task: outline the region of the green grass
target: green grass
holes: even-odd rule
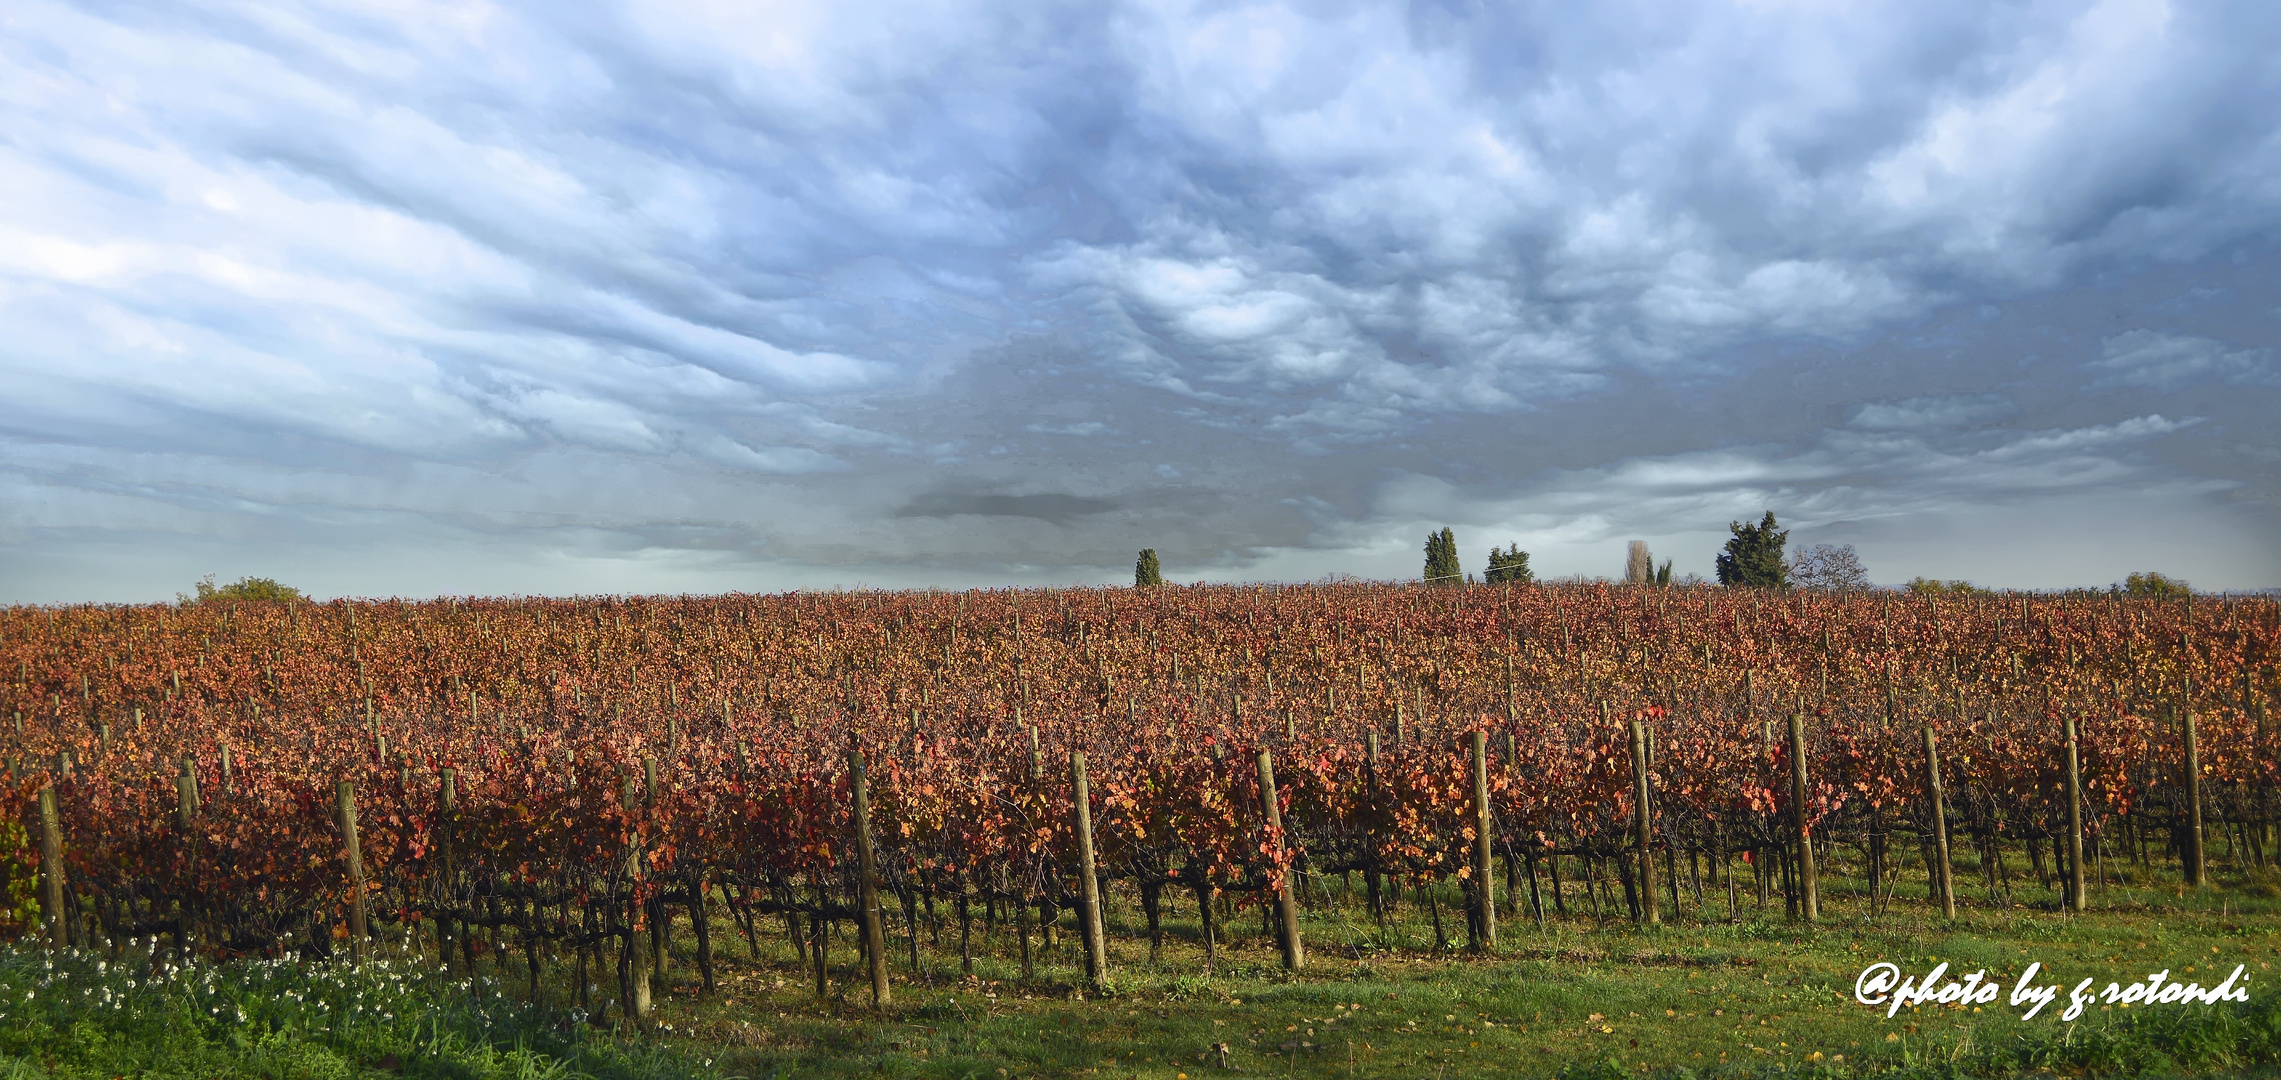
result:
[[[672,967],[649,1032],[610,1034],[580,1024],[563,966],[550,964],[537,1006],[490,989],[526,984],[513,947],[474,984],[412,974],[423,962],[403,955],[359,973],[326,964],[254,963],[151,976],[147,952],[128,965],[73,958],[50,972],[37,952],[0,953],[0,1076],[646,1076],[1024,1078],[1615,1076],[1752,1076],[2269,1075],[2281,1061],[2281,1002],[2267,986],[2281,960],[2281,878],[2231,873],[2209,892],[2188,894],[2163,877],[2102,892],[2090,916],[2064,916],[2040,888],[2019,886],[2016,906],[1992,906],[1974,885],[1959,921],[1945,925],[1914,897],[1871,919],[1852,881],[1827,881],[1823,922],[1805,928],[1748,899],[1730,923],[1721,890],[1654,929],[1588,916],[1571,891],[1569,919],[1503,918],[1497,956],[1484,961],[1441,949],[1415,897],[1382,930],[1337,885],[1314,896],[1303,918],[1311,964],[1297,977],[1284,972],[1255,911],[1235,919],[1215,973],[1205,976],[1191,904],[1174,911],[1163,958],[1151,961],[1130,899],[1110,904],[1113,992],[1104,999],[1083,990],[1081,956],[1067,927],[1025,980],[1009,927],[977,938],[977,975],[962,978],[948,910],[938,948],[922,915],[920,971],[914,975],[900,918],[890,918],[894,1003],[874,1011],[847,926],[833,943],[830,993],[822,999],[780,931],[764,918],[757,951],[716,915],[718,993],[699,995],[687,924],[676,927]],[[1921,1006],[1892,1018],[1851,1000],[1855,974],[1880,959],[1918,975],[1942,959],[1964,972],[1985,966],[2007,990],[2029,960],[2045,965],[2040,982],[2128,982],[2168,968],[2176,979],[2219,981],[2237,964],[2248,965],[2249,1005],[2094,1008],[2072,1025],[2057,1019],[2062,1000],[2031,1021],[2002,999],[1981,1009]],[[1443,895],[1448,931],[1463,938],[1453,893]]]
[[[174,966],[163,952],[144,947],[50,958],[28,944],[0,951],[0,1080],[30,1077],[341,1078],[380,1075],[487,1080],[565,1080],[574,1076],[644,1080],[714,1074],[674,1050],[584,1033],[557,1013],[498,995],[486,982],[456,981],[423,972],[403,955],[382,956],[362,969],[284,960]]]
[[[757,959],[740,937],[719,941],[718,995],[697,995],[685,935],[678,938],[671,986],[660,993],[658,1042],[712,1058],[731,1076],[1134,1077],[1672,1075],[2001,1076],[2041,1070],[2121,1075],[2268,1072],[2281,1058],[2281,1013],[2266,986],[2281,958],[2281,922],[2267,876],[2235,876],[2203,895],[2184,894],[2168,883],[2109,888],[2090,916],[2069,917],[2032,885],[2018,887],[2019,907],[1970,904],[1952,926],[1912,902],[1870,919],[1845,880],[1828,882],[1823,922],[1811,929],[1783,920],[1779,899],[1763,914],[1746,897],[1739,921],[1727,922],[1723,894],[1655,929],[1612,919],[1503,919],[1497,957],[1486,962],[1436,948],[1431,924],[1413,901],[1382,931],[1334,886],[1307,910],[1308,971],[1289,976],[1255,914],[1244,914],[1215,974],[1204,976],[1191,907],[1182,911],[1162,960],[1151,963],[1131,904],[1110,907],[1113,994],[1089,1001],[1074,937],[1066,932],[1030,980],[1022,979],[1009,934],[978,943],[977,977],[962,979],[948,915],[939,951],[921,918],[921,975],[910,970],[907,937],[890,939],[895,1000],[885,1012],[872,1010],[853,941],[836,940],[831,994],[821,1001],[780,933],[763,939]],[[2004,999],[1979,1009],[1920,1006],[1892,1018],[1852,1000],[1854,976],[1881,958],[1917,975],[1944,959],[1965,973],[1985,966],[2007,991],[2028,961],[2043,963],[2039,984],[2064,980],[2061,1001],[2026,1022]],[[2097,1007],[2071,1025],[2057,1020],[2066,989],[2085,976],[2125,983],[2168,968],[2177,980],[2221,981],[2237,962],[2248,966],[2249,1006]],[[1463,934],[1450,894],[1442,911],[1451,934]]]

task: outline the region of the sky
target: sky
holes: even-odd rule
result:
[[[1817,0],[1561,3],[816,2],[9,2],[0,15],[0,603],[169,600],[201,577],[272,576],[321,597],[709,592],[1128,583],[1136,551],[1153,547],[1173,582],[1417,578],[1428,532],[1452,527],[1469,571],[1516,543],[1543,577],[1620,575],[1630,539],[1705,577],[1732,523],[1774,511],[1796,547],[1850,543],[1879,583],[1926,576],[2020,589],[2103,585],[2152,569],[2216,590],[2281,585],[2281,8],[2267,0],[2040,2]]]

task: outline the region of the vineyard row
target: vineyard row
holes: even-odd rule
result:
[[[1778,895],[1796,918],[1819,915],[1818,869],[1845,860],[1872,913],[1905,895],[1954,910],[1950,849],[1975,855],[1984,902],[2011,902],[2010,849],[2067,904],[2082,907],[2111,872],[2171,860],[2189,885],[2206,879],[2214,845],[2243,866],[2271,858],[2276,604],[2266,600],[1942,599],[1583,587],[1336,586],[41,609],[0,611],[10,832],[0,832],[0,864],[15,930],[86,943],[162,934],[218,954],[363,942],[381,926],[416,928],[448,952],[512,939],[537,971],[542,953],[617,964],[625,1008],[640,1013],[672,907],[685,907],[709,970],[711,911],[726,910],[749,937],[774,918],[822,976],[832,924],[852,921],[881,995],[895,911],[915,957],[921,910],[956,909],[964,953],[972,914],[1044,936],[1071,913],[1095,978],[1105,978],[1103,896],[1137,903],[1156,947],[1167,903],[1192,902],[1210,965],[1219,921],[1256,904],[1293,967],[1305,962],[1299,915],[1332,877],[1362,876],[1372,912],[1454,881],[1469,943],[1492,949],[1499,920],[1611,911],[1650,921],[1710,888]]]

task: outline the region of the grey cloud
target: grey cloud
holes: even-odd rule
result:
[[[1822,529],[1885,530],[2057,498],[2158,500],[2199,522],[2275,513],[2273,242],[2281,236],[2281,18],[2269,4],[1451,5],[1124,4],[422,5],[377,12],[216,0],[160,7],[23,0],[0,44],[0,95],[15,122],[1,154],[0,537],[13,546],[0,593],[43,597],[51,579],[108,588],[81,554],[236,542],[284,562],[355,549],[336,587],[370,589],[372,565],[433,588],[414,558],[375,555],[389,536],[534,591],[663,583],[1045,581],[1122,574],[1136,547],[1158,547],[1174,575],[1406,573],[1428,516],[1543,539],[1549,564],[1596,568],[1593,547],[1632,531],[1707,529],[1773,501]],[[2281,573],[2250,549],[2237,579]]]
[[[2204,377],[2232,384],[2281,385],[2281,369],[2275,366],[2275,350],[2268,348],[2236,350],[2209,338],[2164,333],[2150,330],[2135,330],[2104,339],[2100,357],[2084,366],[2098,376],[2088,385],[2095,389],[2131,386],[2168,390]]]
[[[1950,429],[1978,425],[2015,416],[2021,411],[2015,402],[2002,395],[1957,395],[1953,396],[1911,398],[1894,402],[1872,402],[1856,407],[1848,418],[1847,426],[1864,431],[1897,431]]]
[[[1031,518],[1054,524],[1066,524],[1079,517],[1105,513],[1119,508],[1116,502],[1104,499],[1053,493],[1017,495],[943,492],[930,492],[918,496],[896,511],[898,517],[934,517],[943,518],[963,516]]]

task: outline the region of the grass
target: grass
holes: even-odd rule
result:
[[[79,951],[54,958],[24,944],[0,951],[0,1080],[34,1077],[342,1078],[377,1075],[485,1080],[563,1080],[578,1076],[634,1080],[716,1075],[672,1049],[583,1032],[559,1013],[501,996],[485,981],[455,981],[429,973],[403,955],[378,958],[363,968],[282,960],[175,966],[165,951],[142,945],[110,954]]]
[[[1972,901],[1951,925],[1912,901],[1870,918],[1854,881],[1826,880],[1823,922],[1803,927],[1748,899],[1729,922],[1722,892],[1652,928],[1588,917],[1501,920],[1498,953],[1486,961],[1441,948],[1415,897],[1382,929],[1333,883],[1305,911],[1309,969],[1286,974],[1256,912],[1233,919],[1214,974],[1204,975],[1192,904],[1174,911],[1163,957],[1151,962],[1132,904],[1110,904],[1112,991],[1104,1000],[1085,990],[1071,919],[1025,980],[1008,926],[976,940],[977,973],[963,977],[947,910],[938,948],[922,913],[920,971],[912,972],[906,928],[890,906],[894,1003],[874,1011],[847,926],[833,944],[830,992],[822,998],[780,931],[749,944],[716,917],[718,992],[700,995],[686,924],[676,928],[672,965],[650,1031],[609,1035],[582,1025],[560,965],[549,965],[541,1004],[518,1002],[491,987],[525,985],[514,960],[468,983],[412,973],[424,965],[409,955],[364,970],[276,961],[172,972],[141,952],[126,966],[76,957],[49,970],[36,952],[0,953],[0,1076],[525,1076],[920,1077],[973,1080],[1079,1077],[1192,1080],[1222,1077],[1743,1076],[1903,1077],[2272,1074],[2281,1060],[2281,1002],[2266,987],[2281,959],[2281,878],[2234,873],[2200,894],[2158,880],[2106,889],[2089,916],[2065,916],[2041,890],[2022,885],[2016,906],[1994,906],[1968,885]],[[1893,1017],[1851,999],[1855,975],[1881,959],[1916,975],[1945,960],[1960,974],[1984,967],[2006,990],[2032,960],[2063,997],[2031,1021],[2005,999],[1980,1007],[1915,1006]],[[2219,981],[2239,963],[2248,967],[2248,1006],[2093,1007],[2072,1025],[2059,1020],[2065,989],[2084,977],[2126,983],[2166,969],[2174,980]],[[1444,918],[1461,935],[1454,894],[1443,895]]]
[[[1871,919],[1843,880],[1827,882],[1824,921],[1809,929],[1750,903],[1729,923],[1722,895],[1656,929],[1592,918],[1502,920],[1498,955],[1484,962],[1441,948],[1415,902],[1382,930],[1334,887],[1308,909],[1303,929],[1312,954],[1304,974],[1286,974],[1256,914],[1244,916],[1214,975],[1205,977],[1190,906],[1160,961],[1150,962],[1135,910],[1110,907],[1113,991],[1107,1000],[1087,1000],[1075,938],[1068,933],[1025,981],[1004,933],[982,944],[975,978],[961,978],[952,924],[934,949],[922,914],[920,973],[910,970],[908,937],[890,936],[895,1002],[873,1011],[852,940],[835,942],[831,994],[822,1001],[783,937],[720,941],[719,994],[697,995],[683,936],[659,1008],[658,1042],[712,1058],[730,1075],[754,1077],[1137,1078],[1686,1074],[2009,1075],[2038,1070],[2123,1075],[2263,1071],[2281,1061],[2281,1013],[2265,986],[2281,956],[2281,908],[2268,875],[2238,875],[2199,895],[2164,884],[2109,888],[2089,916],[2065,916],[2049,898],[2033,906],[1969,905],[1953,925],[1911,903]],[[1917,1006],[1893,1017],[1852,1000],[1856,974],[1881,959],[1917,975],[1945,960],[1958,975],[1985,967],[2007,993],[2028,962],[2043,964],[2037,983],[2062,982],[2061,999],[2030,1021],[2004,999],[1982,1007]],[[2093,1006],[2074,1024],[2058,1020],[2067,989],[2086,976],[2125,984],[2167,969],[2174,981],[2218,982],[2238,964],[2247,965],[2249,1006]],[[1453,894],[1441,898],[1452,933],[1461,933]]]

